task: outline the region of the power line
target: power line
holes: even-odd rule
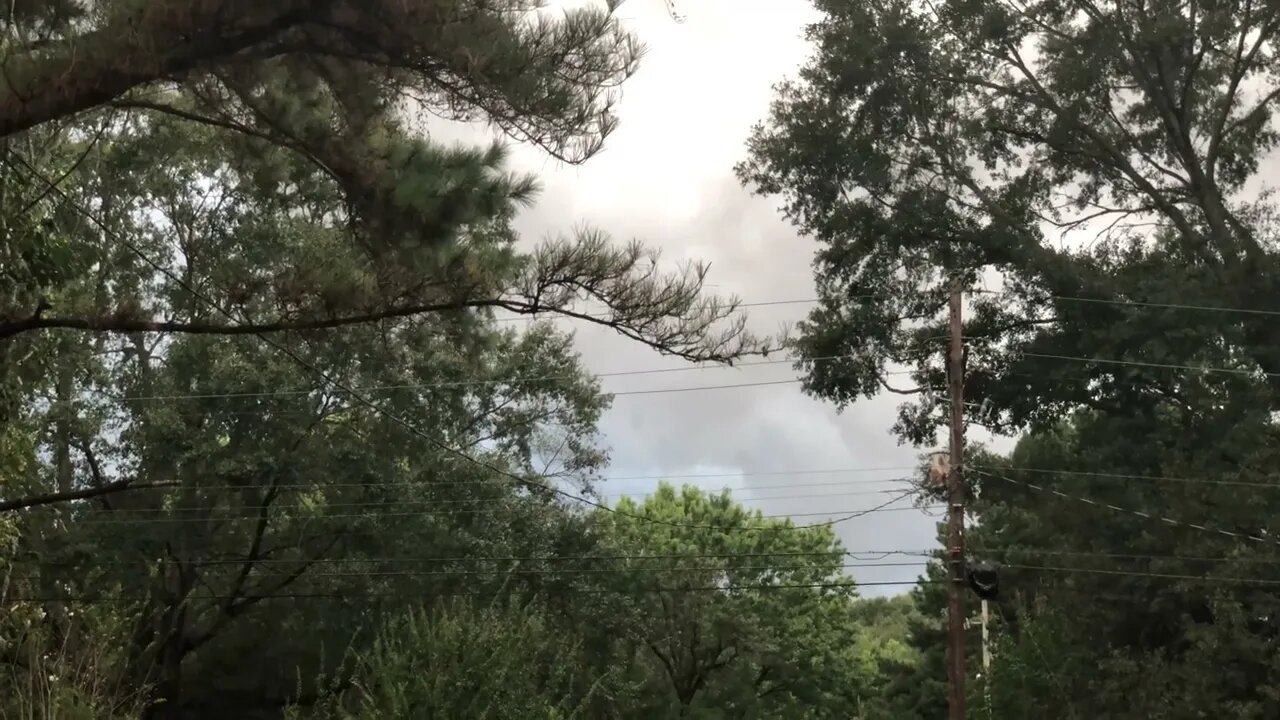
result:
[[[1205,562],[1255,564],[1280,564],[1280,557],[1270,558],[1214,556],[1140,553],[1128,553],[1093,551],[1079,551],[1059,550],[1052,548],[984,548],[976,554],[983,555],[1006,555],[1076,557],[1127,560],[1149,560],[1187,562]]]
[[[861,587],[884,586],[914,586],[922,584],[934,584],[938,582],[926,579],[895,581],[876,581],[857,583],[851,579],[846,582],[780,584],[755,584],[683,587],[613,588],[557,588],[556,593],[599,595],[617,594],[622,595],[639,595],[668,593],[703,592],[725,594],[741,591],[774,591],[800,589],[834,589],[855,590]],[[262,601],[277,600],[327,599],[346,600],[375,599],[404,599],[421,600],[421,595],[404,592],[383,592],[329,593],[281,593],[265,597]],[[141,596],[104,598],[83,595],[79,596],[21,596],[9,598],[10,602],[92,603],[101,602],[145,602],[151,598]],[[186,595],[186,600],[210,600],[223,601],[233,598],[228,595],[206,594]],[[493,593],[479,591],[472,592],[438,593],[435,597],[463,597],[488,596]]]
[[[1013,466],[988,466],[974,465],[975,468],[991,470],[1005,470],[1034,473],[1106,479],[1147,481],[1192,484],[1215,485],[1280,489],[1280,483],[1211,479],[1129,474],[1104,472],[1067,470]]]
[[[1181,370],[1210,373],[1218,373],[1254,376],[1280,377],[1280,372],[1270,372],[1259,369],[1251,370],[1240,368],[1221,368],[1217,367],[1162,363],[1089,357],[1074,356],[1018,351],[1017,354],[1027,357],[1073,361],[1088,363],[1093,363]]]
[[[887,467],[865,467],[736,473],[672,474],[609,476],[598,478],[602,482],[612,482],[646,480],[675,480],[794,476],[910,470],[918,469],[913,466],[891,466]],[[384,490],[407,489],[429,490],[440,487],[502,484],[510,485],[506,479],[470,479],[416,482],[314,483],[285,483],[273,485],[278,490],[308,490],[344,488],[359,488]],[[847,480],[815,483],[790,483],[747,487],[742,490],[783,489],[825,487],[912,481],[913,478],[894,477],[879,479]],[[182,490],[207,491],[223,491],[266,490],[267,485],[223,484],[194,484],[190,486],[168,486],[139,488],[137,492],[170,492]],[[631,496],[653,492],[648,490],[611,494],[619,496]]]
[[[1247,375],[1280,376],[1280,373],[1234,368],[1224,368],[1027,352],[1021,352],[1026,357],[1193,371]],[[775,365],[799,362],[827,362],[849,359],[849,354],[811,358],[791,358],[740,363],[732,365],[650,369],[592,374],[599,378],[672,373]],[[365,386],[356,388],[361,391],[444,388],[501,384],[519,384],[576,379],[575,375],[554,375],[540,377]],[[315,392],[315,388],[278,391],[146,395],[129,395],[117,397],[119,401],[129,401],[300,396]],[[1280,311],[1254,310],[1250,309],[1084,298],[1054,295],[1049,297],[1072,301],[1206,311],[1235,312],[1280,316]],[[727,389],[800,383],[802,378],[784,380],[682,388],[672,388],[606,393],[615,396],[676,393],[718,389]],[[741,303],[740,308],[816,302],[816,299]],[[911,371],[889,371],[886,375],[906,375]],[[990,294],[1002,294],[996,291],[975,291]]]
[[[707,385],[622,391],[601,391],[602,395],[617,397],[637,395],[681,393],[714,390],[796,384],[803,382],[803,378],[796,377],[769,381],[760,381],[715,385]],[[314,388],[309,390],[253,393],[249,392],[223,393],[212,393],[185,395],[177,394],[149,396],[121,396],[111,398],[120,401],[178,400],[193,399],[228,399],[274,397],[301,397],[316,391]],[[371,386],[367,389],[375,390],[384,389],[426,389],[459,386],[468,383],[442,383],[432,384],[389,386]],[[505,381],[478,381],[474,384],[512,384],[542,382],[550,378],[530,378]],[[690,368],[694,370],[705,370],[711,368]],[[256,413],[260,410],[254,409],[248,413]]]
[[[804,382],[803,378],[796,377],[779,380],[747,382],[718,385],[709,385],[610,392],[600,392],[604,396],[619,397],[642,395],[669,394],[759,387],[798,384]],[[313,414],[302,410],[265,410],[260,407],[246,410],[232,411],[225,413],[231,415],[260,415],[268,413],[274,416],[294,416],[308,414]],[[254,397],[250,395],[232,394],[227,397]],[[170,396],[166,399],[182,399],[182,396]],[[207,398],[212,396],[202,396]]]
[[[829,566],[821,566],[797,564],[791,565],[756,565],[738,566],[730,565],[691,567],[668,566],[597,568],[517,568],[482,570],[471,569],[449,570],[389,570],[307,571],[303,577],[312,578],[367,577],[373,578],[396,577],[466,577],[487,576],[518,577],[525,576],[536,577],[557,576],[654,574],[663,573],[707,573],[772,572],[829,571],[883,567],[923,567],[930,563],[918,561],[914,562],[868,563],[851,563]],[[16,580],[38,580],[39,576],[12,576]],[[265,575],[264,579],[286,574],[278,573],[274,575]]]
[[[556,375],[459,381],[449,381],[359,386],[355,388],[362,392],[438,389],[481,386],[530,384],[580,379],[582,374],[574,375]],[[301,397],[317,392],[317,387],[288,390],[262,391],[239,391],[220,393],[177,393],[146,395],[131,395],[113,396],[101,390],[87,389],[92,394],[106,395],[115,401],[158,401],[279,397]],[[687,372],[734,370],[745,368],[799,363],[799,357],[786,359],[737,363],[730,365],[700,365],[687,367],[661,368],[587,374],[596,378],[620,377]],[[603,393],[614,396],[621,396],[659,392],[680,392],[691,391],[684,389],[656,389],[651,391],[620,391]],[[848,355],[805,358],[804,362],[820,363],[848,359]],[[909,375],[913,371],[888,371],[883,374],[889,376]],[[801,378],[789,379],[782,383],[801,382]],[[706,387],[696,387],[691,390],[710,389]]]
[[[845,551],[807,551],[702,553],[487,556],[481,555],[429,556],[373,556],[327,557],[302,559],[262,558],[251,561],[245,558],[216,558],[190,561],[197,566],[288,565],[377,565],[400,564],[426,565],[435,564],[446,565],[464,563],[474,566],[486,563],[506,564],[577,563],[584,564],[602,562],[646,563],[654,561],[758,560],[772,558],[821,558],[840,557],[856,560],[867,565],[848,565],[844,567],[860,567],[892,566],[881,561],[893,556],[926,558],[920,565],[937,561],[942,548],[929,549],[876,549]],[[1198,563],[1230,563],[1280,565],[1280,557],[1269,558],[1063,550],[1051,547],[984,547],[973,553],[978,556],[1038,556],[1119,560],[1147,560]],[[156,562],[148,559],[130,560],[94,559],[95,566],[145,566]],[[52,560],[40,559],[33,562],[17,560],[14,564],[59,567],[67,564]]]
[[[709,386],[695,386],[680,388],[665,388],[642,390],[613,392],[604,394],[616,397],[623,396],[661,394],[704,391],[711,390],[736,389],[754,387],[797,384],[804,381],[800,378],[793,378],[783,380],[750,382]]]
[[[1268,316],[1280,316],[1280,311],[1272,310],[1174,303],[1168,303],[1102,298],[1090,298],[1075,296],[1051,294],[1047,296],[1052,299],[1073,302],[1165,309],[1248,314]],[[974,289],[974,293],[1020,297],[1008,291],[994,291]]]
[[[374,512],[328,515],[298,516],[274,519],[279,522],[287,520],[302,523],[365,519],[370,520],[397,517],[442,517],[495,514],[495,508],[405,512]],[[206,517],[119,518],[75,520],[68,524],[79,526],[154,524],[156,525],[217,522],[260,522],[260,515],[222,515],[212,514]],[[907,495],[899,495],[880,505],[868,509],[797,513],[771,514],[760,515],[758,519],[782,519],[802,517],[822,517],[841,516],[839,522],[880,512],[921,511],[922,507],[887,507],[893,503],[904,499]],[[702,529],[745,531],[767,531],[808,528],[823,525],[818,523],[809,525],[760,527],[754,526],[698,526]],[[656,519],[603,506],[602,510],[645,522],[660,522]],[[689,527],[681,523],[678,527]]]
[[[911,580],[876,581],[858,582],[852,579],[835,582],[733,584],[720,585],[628,588],[556,588],[557,593],[596,595],[634,595],[697,592],[725,594],[744,591],[777,591],[799,589],[830,589],[853,590],[865,587],[888,586],[912,586],[944,584],[948,581],[923,578]],[[1078,573],[1177,580],[1190,582],[1227,583],[1243,586],[1273,587],[1280,586],[1280,580],[1227,576],[1229,577],[1089,568],[1012,564],[1004,567],[1052,573]],[[299,592],[281,593],[264,596],[261,600],[342,599],[376,599],[419,598],[415,593],[387,591],[383,592]],[[85,595],[69,596],[19,596],[10,598],[10,602],[52,602],[56,603],[97,602],[143,602],[149,599],[145,596],[127,597],[96,597]],[[224,601],[234,596],[218,594],[191,594],[186,600],[213,600]],[[482,590],[456,593],[433,593],[434,596],[481,596],[491,594]],[[412,575],[421,574],[406,572],[393,575]]]
[[[856,562],[824,567],[807,564],[722,565],[700,566],[647,565],[605,568],[524,568],[517,565],[530,562],[602,560],[624,561],[736,559],[798,557],[829,558],[833,555],[856,558],[860,555],[879,554],[883,558],[893,554],[931,556],[940,551],[885,550],[854,552],[814,552],[635,555],[482,558],[476,557],[432,558],[322,558],[310,560],[261,559],[250,563],[246,560],[194,561],[196,566],[291,565],[365,565],[410,564],[419,565],[457,561],[472,563],[469,569],[423,570],[308,570],[306,576],[316,578],[362,577],[530,576],[605,575],[645,573],[695,573],[776,572],[862,569],[882,567],[922,567],[930,565],[938,559],[903,562]],[[1255,582],[1280,585],[1280,580],[1267,580],[1133,570],[1049,566],[1018,563],[1002,563],[1002,567],[1057,572],[1076,572],[1198,581]],[[1168,559],[1186,561],[1252,561],[1269,564],[1280,564],[1280,559],[1261,559],[1060,551],[1049,549],[982,549],[981,554],[1018,553],[1113,559]],[[511,563],[518,566],[508,569],[476,570],[473,563],[480,560]],[[150,565],[147,561],[98,563],[109,566]],[[60,563],[43,561],[33,565],[55,568],[60,567]],[[37,576],[15,576],[15,579],[34,580]]]
[[[551,375],[538,377],[357,386],[353,388],[362,392],[433,389],[460,387],[535,383],[577,379],[580,375]],[[634,370],[590,374],[599,378],[729,369],[809,362],[826,362],[849,359],[849,354],[811,358],[791,358],[718,365]],[[291,390],[261,391],[241,391],[221,393],[183,393],[113,396],[116,401],[144,401],[306,396],[317,391],[316,387]],[[1088,357],[1022,352],[1023,356],[1028,357],[1206,372],[1252,375],[1280,376],[1278,373],[1232,368],[1222,368]],[[1280,311],[1274,311],[1114,300],[1081,298],[1055,295],[1055,299],[1111,304],[1209,311],[1237,312],[1280,316]],[[800,383],[802,378],[784,380],[709,386],[701,386],[606,393],[615,396],[674,393]],[[739,308],[817,302],[812,299],[739,304]],[[892,376],[910,374],[910,371],[891,371],[884,374]],[[996,291],[975,291],[990,294],[1002,294]],[[530,318],[510,318],[521,321]]]
[[[911,465],[897,465],[899,466],[857,467],[849,467],[822,469],[810,469],[767,471],[753,471],[737,473],[725,473],[703,474],[699,473],[648,475],[610,476],[602,479],[613,481],[647,480],[660,479],[730,478],[745,477],[765,477],[776,476],[837,474],[909,470],[918,470],[921,466]],[[882,482],[882,480],[868,480],[859,482]],[[840,484],[856,481],[840,481]],[[789,485],[785,487],[800,487],[797,485]],[[888,480],[897,480],[900,478],[892,478]]]
[[[512,564],[609,561],[644,562],[656,560],[758,560],[764,558],[848,558],[866,562],[878,561],[897,555],[929,557],[933,551],[875,550],[851,551],[789,551],[765,552],[617,554],[525,556],[467,556],[331,557],[303,559],[261,558],[252,561],[253,565],[346,564],[408,564],[487,562]],[[243,558],[230,559],[209,559],[192,562],[200,566],[243,565],[250,561]],[[127,566],[152,564],[151,559],[129,561],[95,560],[95,564],[107,566]],[[40,560],[36,565],[59,565],[54,561]]]
[[[1154,362],[1019,351],[1018,355],[1031,358],[1175,370],[1248,376],[1280,377],[1280,373],[1257,369],[1231,368]],[[140,401],[218,399],[278,397],[301,397],[316,392],[316,388],[277,391],[206,393],[112,396],[115,401]],[[362,391],[415,390],[502,384],[527,384],[572,379],[581,376],[562,375],[524,378],[362,386],[357,389]],[[680,393],[802,384],[805,378],[796,377],[786,379],[725,384],[606,392],[601,394],[617,397]],[[732,369],[736,366],[701,366],[685,368],[666,368],[594,374],[595,378],[722,369]],[[846,359],[850,356],[827,356],[813,359],[790,359],[742,364],[736,367],[744,367],[803,362],[825,362]],[[912,371],[888,371],[886,376],[907,375]],[[238,414],[257,414],[259,410],[255,409]],[[272,414],[283,414],[277,410]]]
[[[413,383],[355,386],[362,392],[433,389],[498,385],[527,384],[581,379],[582,374],[562,374],[541,376]],[[287,390],[259,391],[242,391],[219,393],[183,393],[111,396],[116,401],[163,401],[194,399],[209,399],[304,396],[316,392],[316,387]],[[777,360],[738,362],[728,365],[696,365],[684,367],[643,369],[639,370],[589,373],[594,378],[605,378],[722,370],[736,370],[744,368],[793,364],[801,360],[797,358],[786,358]],[[848,354],[805,359],[805,362],[828,362],[849,358]],[[890,371],[887,375],[909,374],[909,371]]]
[[[1076,356],[1018,351],[1022,357],[1103,364],[1249,376],[1280,377],[1280,372],[1273,372],[1256,369],[1231,368],[1113,359],[1090,356]],[[796,377],[785,379],[724,384],[605,392],[601,395],[618,397],[696,392],[799,384],[805,382],[804,378]],[[211,393],[184,395],[179,394],[148,396],[120,396],[116,400],[167,400],[300,396],[316,391],[312,390],[251,393],[244,392],[228,393]],[[393,386],[368,386],[372,389],[388,389],[403,388],[426,389],[460,384],[443,383]],[[477,381],[477,384],[498,383],[513,384],[526,382],[530,383],[542,381],[549,378],[531,378],[506,381]],[[241,411],[237,414],[258,414],[261,410]],[[909,374],[909,371],[895,371],[887,374]],[[705,370],[711,368],[690,368],[690,370]],[[273,411],[276,415],[285,413]]]
[[[1245,584],[1271,587],[1280,586],[1280,580],[1272,580],[1260,578],[1229,577],[1152,572],[1090,568],[1045,566],[1010,564],[1003,567],[1056,572],[1098,574],[1118,576],[1145,577],[1200,582],[1209,582],[1216,583],[1220,582]]]
[[[1155,520],[1171,526],[1189,528],[1204,532],[1240,539],[1246,539],[1261,543],[1280,544],[1275,540],[1251,534],[1231,531],[1200,524],[1187,522],[1155,514],[1123,507],[1079,496],[1069,494],[1033,483],[1011,479],[1003,475],[974,470],[979,474],[1063,498],[1125,514],[1133,515],[1148,520]]]
[[[277,504],[241,505],[233,508],[238,511],[283,510],[322,510],[338,508],[354,508],[432,506],[444,505],[449,506],[500,502],[506,500],[523,500],[522,496],[496,495],[495,496],[457,499],[398,499],[343,503],[289,504]],[[822,498],[835,498],[891,494],[894,490],[873,490],[835,493],[787,494],[757,497],[733,498],[734,503]],[[124,513],[158,513],[207,512],[216,508],[204,506],[161,508],[131,508],[120,511]],[[597,496],[620,499],[630,497],[626,492]],[[304,486],[318,490],[326,486]]]

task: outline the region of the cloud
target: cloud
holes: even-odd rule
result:
[[[715,293],[739,295],[746,303],[802,300],[814,297],[810,264],[815,247],[778,215],[776,199],[750,196],[733,177],[732,164],[743,158],[750,127],[766,115],[774,83],[796,73],[808,52],[802,29],[817,17],[808,3],[773,0],[686,0],[679,6],[687,22],[672,22],[662,0],[630,0],[618,12],[650,49],[636,76],[626,85],[620,107],[621,125],[600,154],[581,166],[564,166],[532,148],[519,148],[512,157],[516,168],[538,174],[544,189],[537,204],[518,218],[518,229],[533,241],[586,222],[622,239],[638,238],[662,250],[665,261],[701,260],[712,265],[708,281]],[[917,459],[915,450],[899,446],[888,430],[895,420],[896,399],[886,397],[860,403],[840,415],[828,404],[803,395],[798,384],[619,396],[600,427],[612,455],[611,476],[724,475],[674,480],[716,490],[724,487],[766,514],[796,514],[796,523],[807,524],[884,502],[890,495],[849,493],[901,488],[896,482]],[[883,512],[839,523],[835,530],[850,550],[925,548],[933,545],[936,519],[917,512]],[[617,392],[786,380],[797,376],[788,364],[747,368],[713,369],[605,379],[606,390]],[[577,344],[587,366],[600,373],[681,366],[598,327],[577,326]],[[765,333],[802,318],[810,306],[797,303],[751,309],[751,327]],[[921,570],[916,567],[854,568],[856,578],[868,581],[913,580]],[[603,492],[643,492],[657,483],[649,479],[614,481]],[[478,130],[434,129],[436,136],[475,140]],[[906,587],[873,587],[866,594],[901,592]]]

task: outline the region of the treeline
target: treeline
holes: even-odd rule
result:
[[[226,583],[219,573],[244,573],[242,560],[225,569],[222,557],[146,562],[123,527],[97,541],[90,561],[50,563],[53,554],[10,562],[5,631],[4,717],[207,717],[368,718],[397,717],[555,718],[736,717],[847,717],[872,704],[882,661],[911,659],[912,650],[871,633],[870,617],[896,619],[894,637],[905,638],[908,604],[859,600],[845,572],[845,553],[828,528],[801,528],[745,510],[728,498],[665,486],[648,500],[584,516],[564,508],[531,512],[475,510],[509,522],[506,530],[491,529],[468,543],[447,543],[398,532],[394,522],[361,544],[345,541],[312,563],[268,556],[248,574],[271,590],[210,593]],[[179,599],[168,599],[164,576],[186,571],[198,586]],[[472,522],[447,520],[432,529],[473,532]],[[389,522],[370,508],[362,513],[370,527]],[[36,585],[48,588],[45,598],[29,594]],[[314,513],[314,523],[336,516]]]
[[[0,80],[0,591],[0,715],[29,718],[313,718],[436,717],[940,718],[946,713],[942,569],[930,565],[918,590],[892,600],[858,600],[833,530],[766,519],[724,497],[665,487],[646,501],[603,506],[595,490],[608,458],[594,431],[609,400],[553,323],[498,323],[497,313],[570,315],[608,326],[644,347],[693,361],[732,361],[770,348],[747,332],[733,302],[704,295],[702,267],[664,276],[645,248],[584,228],[533,246],[518,244],[511,219],[536,196],[536,180],[509,172],[502,147],[446,147],[420,132],[424,114],[489,122],[569,163],[588,160],[615,125],[616,87],[634,72],[642,47],[604,4],[550,13],[531,0],[391,2],[29,0],[7,8]],[[907,396],[894,431],[927,450],[944,423],[946,294],[966,290],[964,385],[969,426],[1020,440],[1008,457],[972,448],[963,469],[973,500],[968,560],[999,567],[989,670],[972,626],[968,703],[975,718],[1280,717],[1276,462],[1280,380],[1280,285],[1273,206],[1263,181],[1275,147],[1278,7],[1245,3],[819,1],[812,56],[753,133],[738,175],[750,190],[782,197],[785,214],[817,244],[817,306],[790,340],[811,394],[842,406],[887,390]]]
[[[607,460],[594,428],[609,399],[579,361],[569,334],[541,317],[566,313],[613,328],[641,346],[693,361],[729,361],[769,348],[746,332],[732,302],[704,295],[702,267],[664,275],[650,250],[583,228],[535,246],[518,244],[511,219],[536,196],[536,179],[509,172],[503,147],[448,147],[422,134],[424,113],[488,121],[570,163],[590,158],[614,125],[615,86],[633,72],[641,47],[604,5],[551,13],[532,2],[75,2],[16,2],[4,14],[5,77],[0,82],[0,476],[3,480],[0,603],[0,716],[30,718],[721,717],[846,717],[868,696],[850,677],[866,677],[879,646],[860,636],[859,604],[833,531],[766,519],[724,497],[667,487],[643,503],[603,503],[595,487]],[[528,315],[528,324],[498,322],[498,312]]]

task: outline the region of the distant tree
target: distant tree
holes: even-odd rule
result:
[[[665,485],[641,503],[625,499],[617,504],[618,513],[596,512],[604,545],[628,556],[654,556],[653,560],[638,558],[619,563],[619,572],[603,574],[597,581],[606,591],[588,617],[603,630],[605,667],[629,668],[637,694],[624,717],[762,718],[767,717],[823,718],[847,717],[866,687],[858,683],[857,658],[864,639],[857,634],[855,584],[842,571],[845,553],[829,527],[797,528],[788,521],[766,519],[729,498]],[[588,642],[587,652],[600,649]]]

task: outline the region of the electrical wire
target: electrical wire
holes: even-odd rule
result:
[[[747,382],[718,385],[708,385],[609,392],[602,392],[600,396],[606,396],[611,398],[635,396],[682,393],[788,385],[803,383],[803,378],[795,377],[779,380]],[[301,416],[314,414],[313,412],[299,409],[288,409],[284,410],[256,407],[251,409],[226,411],[225,414],[236,416]],[[232,394],[228,397],[249,397],[242,394]],[[181,399],[181,396],[169,396],[169,399]],[[347,412],[348,408],[338,412]],[[205,395],[206,399],[213,396]]]
[[[978,474],[1028,488],[1041,493],[1046,493],[1092,506],[1104,508],[1120,513],[1127,514],[1149,520],[1158,521],[1170,526],[1191,528],[1203,532],[1268,544],[1280,544],[1280,541],[1251,534],[1231,531],[1202,524],[1186,522],[1152,513],[1126,508],[1076,495],[1067,494],[1055,489],[1028,482],[1015,480],[1004,475],[975,470]]]
[[[1226,368],[1150,362],[1064,355],[1029,352],[1017,351],[1019,355],[1026,357],[1104,364],[1163,369],[1171,369],[1211,373],[1218,373],[1251,376],[1280,377],[1280,372],[1271,372],[1258,369],[1252,370],[1237,368]]]
[[[1016,352],[1022,357],[1096,364],[1237,375],[1252,377],[1280,377],[1280,373],[1256,369],[1232,368],[1104,358],[1092,356],[1079,356],[1021,351]],[[317,389],[250,392],[204,393],[112,396],[116,401],[140,401],[299,397],[314,393]],[[696,392],[799,384],[804,382],[805,378],[793,377],[784,379],[724,384],[602,392],[603,396],[618,397]],[[497,384],[527,384],[573,378],[573,376],[544,376],[546,377],[411,384],[362,386],[360,390],[372,392],[384,390],[410,389],[414,390]],[[643,374],[647,373],[709,370],[720,368],[693,367],[663,369],[602,374],[595,377]],[[906,375],[912,371],[889,371],[884,375]],[[240,414],[256,414],[262,411],[256,408]],[[832,356],[821,361],[830,361],[841,356]],[[286,414],[274,410],[272,414]]]
[[[1154,362],[1031,352],[1018,352],[1022,357],[1089,363],[1253,376],[1280,377],[1280,372]],[[352,386],[361,392],[436,389],[472,386],[526,384],[577,379],[582,376],[566,375],[555,375],[538,377],[361,386]],[[112,397],[118,401],[140,401],[218,399],[306,396],[317,391],[316,387],[304,389],[272,391],[239,391],[223,393],[176,393],[149,395],[125,395]],[[777,380],[701,386],[608,392],[603,394],[615,397],[692,392],[796,384],[803,382],[803,377]],[[780,360],[743,363],[734,365],[647,369],[593,374],[597,378],[712,370],[794,363],[803,360],[797,357]],[[802,359],[806,362],[827,362],[848,359],[847,355]],[[887,376],[909,375],[912,371],[888,371]],[[1191,309],[1207,309],[1196,306],[1185,306]]]
[[[855,590],[860,587],[943,585],[950,581],[919,578],[913,580],[857,582],[853,579],[836,582],[735,584],[675,587],[611,588],[556,588],[557,593],[597,595],[606,594],[632,595],[692,592],[729,593],[743,591],[776,591],[796,589],[830,589]],[[1123,570],[1016,564],[1004,567],[1052,573],[1080,573],[1176,580],[1189,582],[1230,583],[1240,587],[1280,587],[1280,581],[1257,578],[1191,575]],[[264,597],[262,601],[305,599],[387,599],[419,597],[415,594],[404,592],[292,592],[274,594]],[[102,598],[85,595],[68,595],[64,596],[18,596],[9,598],[9,602],[38,602],[61,603],[90,602],[142,602],[148,600],[146,596]],[[186,600],[227,600],[238,596],[214,594],[193,594],[186,596]],[[485,595],[483,591],[456,593],[459,596]],[[453,596],[455,593],[432,593],[437,596]],[[407,576],[412,573],[396,573]]]
[[[474,505],[484,503],[492,503],[508,500],[521,500],[522,496],[497,496],[456,499],[398,499],[343,503],[277,504],[241,505],[233,508],[238,511],[289,510],[328,510],[338,508],[358,508]],[[873,490],[838,493],[789,494],[742,498],[733,498],[734,503],[824,498],[854,497],[890,494],[894,490]],[[218,508],[204,506],[176,506],[164,508],[131,508],[121,511],[128,514],[151,513],[207,512]],[[626,492],[597,496],[602,498],[609,497],[619,499],[631,497]],[[325,486],[305,486],[312,489],[323,489]],[[376,490],[385,486],[371,486]],[[272,488],[279,489],[279,485]]]
[[[924,567],[928,562],[910,562],[870,563],[852,563],[830,566],[820,566],[799,564],[789,565],[758,565],[736,566],[732,565],[689,567],[674,566],[670,567],[564,568],[551,569],[519,568],[481,570],[471,569],[449,570],[387,570],[307,571],[304,577],[311,578],[367,577],[374,578],[401,577],[473,577],[479,576],[530,577],[595,575],[689,573],[722,573],[729,574],[743,572],[780,573],[846,570],[882,567]],[[37,580],[40,576],[10,576],[15,580]],[[284,572],[273,575],[263,575],[264,579],[286,575]]]
[[[1001,467],[977,465],[969,465],[976,470],[1008,470],[1022,472],[1106,479],[1129,480],[1211,485],[1280,489],[1280,483],[1207,479],[1208,478],[1192,478],[1085,471],[1068,470],[1014,466],[1005,466]]]
[[[482,555],[330,557],[301,559],[261,558],[250,561],[246,558],[216,558],[192,560],[192,564],[200,566],[285,565],[411,565],[504,564],[578,563],[583,564],[605,562],[647,563],[655,561],[754,560],[773,558],[813,558],[842,557],[866,563],[878,563],[890,557],[922,557],[922,565],[942,560],[943,548],[929,549],[879,549],[848,551],[811,551],[701,553],[487,556]],[[973,549],[976,556],[1036,556],[1117,560],[1143,560],[1197,563],[1231,563],[1269,565],[1280,565],[1280,556],[1272,558],[1064,550],[1050,547],[983,547]],[[104,567],[150,565],[153,561],[144,559],[132,560],[94,559],[95,566]],[[41,558],[34,561],[15,561],[16,565],[60,567],[68,563]]]
[[[933,580],[921,579],[917,580],[856,582],[852,580],[846,582],[724,585],[681,587],[610,588],[556,588],[557,593],[592,595],[638,595],[672,593],[703,592],[722,594],[743,591],[775,591],[801,589],[830,589],[855,590],[860,587],[887,586],[914,586],[922,584],[936,584]],[[346,600],[377,599],[400,599],[421,600],[421,595],[403,592],[307,593],[278,593],[264,598],[263,602],[274,600],[305,600],[323,599]],[[103,597],[81,596],[16,596],[7,599],[11,602],[74,603],[123,602],[145,602],[151,598],[143,596]],[[223,601],[240,598],[236,596],[212,594],[189,594],[184,600],[206,600]],[[493,593],[482,591],[433,593],[434,597],[465,597],[488,596]]]
[[[260,558],[252,561],[254,565],[341,564],[367,563],[372,564],[408,563],[417,564],[439,563],[444,564],[486,562],[516,564],[577,562],[583,563],[607,561],[644,562],[659,560],[758,560],[764,558],[848,558],[864,562],[874,562],[898,555],[929,557],[936,551],[927,550],[913,551],[890,550],[828,551],[789,551],[767,552],[617,554],[523,556],[467,556],[336,557],[304,559]],[[200,566],[243,565],[249,561],[244,558],[229,559],[207,559],[192,562]],[[103,566],[127,566],[152,564],[150,560],[95,560],[95,564]],[[35,565],[59,565],[56,561],[38,560]]]
[[[1268,558],[1167,554],[1061,550],[1053,548],[983,548],[979,553],[983,555],[1011,556],[1034,556],[1094,558],[1114,560],[1147,560],[1198,563],[1231,563],[1273,565],[1280,565],[1280,557]],[[932,552],[935,554],[941,550]]]
[[[680,480],[814,475],[909,470],[918,469],[912,466],[890,466],[886,467],[814,469],[762,472],[609,476],[598,478],[604,482],[647,480]],[[400,488],[426,490],[439,487],[509,484],[505,479],[470,479],[466,480],[435,480],[419,483],[408,482],[320,483],[280,483],[273,487],[282,490],[310,490],[344,488],[357,488],[394,490]],[[817,483],[780,484],[742,488],[749,491],[764,489],[784,489],[818,487],[828,487],[895,482],[910,482],[912,478],[894,477],[881,479],[845,480]],[[266,489],[267,486],[236,484],[197,484],[184,489],[200,491],[208,491]],[[141,487],[137,492],[170,492],[182,490],[182,486]],[[617,495],[634,496],[640,492],[617,493]]]
[[[581,373],[524,377],[357,386],[357,390],[363,392],[434,389],[499,385],[511,385],[576,380],[582,378]],[[305,396],[315,392],[318,388],[310,387],[290,390],[256,391],[243,391],[220,393],[182,393],[110,396],[116,401],[152,401]],[[694,365],[678,367],[590,373],[596,379],[690,372],[736,370],[746,368],[799,363],[800,358],[786,358],[777,360],[750,361],[713,365]],[[823,363],[850,358],[849,354],[805,359],[805,362]],[[909,375],[910,371],[888,371],[886,376]],[[107,393],[90,389],[88,392]]]
[[[603,393],[614,397],[644,395],[677,393],[757,387],[783,385],[793,385],[803,382],[803,378],[792,378],[783,380],[748,382],[731,384],[707,386],[694,386],[679,388],[663,388]]]
[[[327,522],[338,520],[376,520],[395,517],[445,517],[494,514],[494,508],[476,509],[404,512],[377,512],[303,516],[275,519],[300,523]],[[212,514],[205,517],[124,518],[88,519],[73,521],[74,526],[127,525],[156,525],[223,522],[261,522],[261,515],[224,515]],[[758,519],[781,519],[811,517],[828,517],[839,515],[841,519],[830,521],[835,523],[880,512],[922,511],[922,507],[888,507],[893,503],[904,499],[907,495],[899,495],[880,505],[866,509],[797,513],[769,514],[758,515]],[[736,526],[699,526],[700,529],[714,529],[726,531],[766,531],[789,530],[822,526],[822,522],[808,525]],[[622,511],[604,506],[602,510],[643,522],[660,522],[656,519]],[[756,519],[749,514],[746,519]],[[689,527],[683,523],[677,527]]]
[[[1154,302],[1100,298],[1090,298],[1075,296],[1051,294],[1047,296],[1052,299],[1073,302],[1166,309],[1248,314],[1268,316],[1280,316],[1280,310],[1273,310],[1187,304]],[[991,295],[997,295],[1014,296],[1007,291],[995,291],[974,289],[970,292]]]
[[[1144,577],[1194,582],[1225,583],[1231,583],[1262,587],[1275,587],[1280,586],[1280,580],[1231,576],[1227,577],[1221,576],[1197,575],[1093,568],[1008,564],[1003,567],[1053,572],[1058,573],[1074,573],[1097,574],[1116,576]]]

